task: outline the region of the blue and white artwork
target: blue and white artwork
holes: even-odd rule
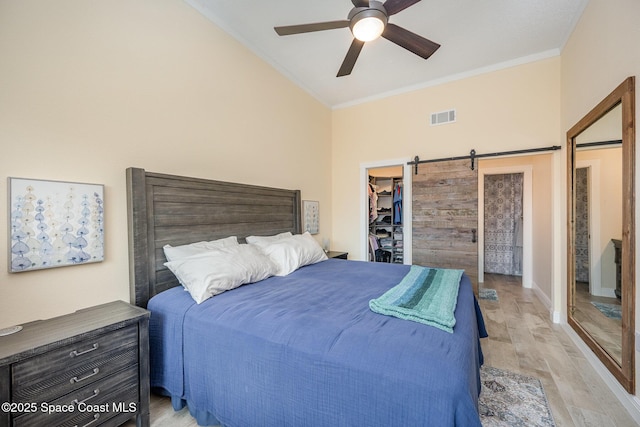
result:
[[[9,178],[10,216],[10,249],[9,272],[18,272],[104,261],[104,185],[16,178]]]
[[[319,234],[319,201],[313,201],[303,200],[303,231],[309,232],[311,234]]]

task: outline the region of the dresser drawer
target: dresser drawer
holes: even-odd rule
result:
[[[114,301],[53,318],[23,324],[23,329],[18,333],[0,338],[0,402],[10,402],[10,411],[0,411],[0,427],[25,426],[67,426],[112,427],[119,426],[135,416],[138,427],[149,427],[149,350],[148,331],[149,311],[120,301]],[[49,405],[70,405],[74,407],[53,406]]]
[[[138,359],[138,333],[137,324],[120,329],[66,346],[61,347],[40,355],[15,364],[12,368],[12,402],[46,402],[56,397],[61,396],[114,373],[127,366],[136,364]]]
[[[95,421],[90,426],[98,425],[119,412],[135,412],[138,405],[138,391],[137,382],[138,364],[126,368],[116,374],[85,386],[62,397],[46,403],[39,403],[36,411],[18,416],[13,421],[13,427],[44,427],[66,425],[84,425],[91,421]]]

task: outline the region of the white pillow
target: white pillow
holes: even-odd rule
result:
[[[173,247],[169,245],[165,245],[163,248],[167,261],[174,261],[209,251],[215,249],[239,245],[238,241],[236,236],[232,236],[212,241],[203,241],[190,244]]]
[[[247,243],[256,245],[262,247],[266,246],[270,244],[285,238],[293,236],[292,232],[284,232],[276,235],[268,236],[247,236],[245,240]]]
[[[281,276],[285,276],[303,266],[316,263],[328,259],[324,251],[308,231],[303,234],[296,235],[278,240],[261,248],[278,267],[277,271],[274,275]]]
[[[213,296],[240,286],[247,283],[257,282],[274,275],[278,267],[263,253],[256,247],[249,245],[238,245],[214,250],[163,264],[170,269],[198,304]]]

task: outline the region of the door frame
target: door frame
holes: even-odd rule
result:
[[[601,264],[595,254],[600,254],[601,233],[600,226],[601,222],[600,201],[601,196],[600,181],[600,159],[585,159],[576,162],[576,168],[587,168],[588,190],[589,228],[589,291],[591,295],[616,298],[614,290],[610,288],[602,288],[602,273]]]
[[[399,166],[403,166],[403,204],[402,208],[403,240],[403,264],[411,264],[412,260],[412,182],[410,178],[412,171],[412,166],[407,163],[413,160],[407,157],[406,159],[394,159],[363,163],[360,164],[360,228],[360,261],[368,261],[369,247],[369,225],[368,218],[369,204],[367,188],[368,182],[368,170],[377,168]]]
[[[532,250],[533,234],[532,230],[533,208],[532,165],[514,165],[494,168],[483,168],[479,166],[478,171],[478,279],[479,283],[484,283],[484,219],[485,215],[484,192],[484,185],[485,175],[497,175],[517,173],[523,173],[523,249],[522,272],[522,286],[525,288],[533,288],[532,267],[533,263],[532,256]]]

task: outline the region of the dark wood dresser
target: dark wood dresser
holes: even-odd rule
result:
[[[618,299],[621,299],[621,284],[622,270],[621,272],[622,264],[622,258],[621,254],[622,248],[622,241],[618,239],[611,239],[614,246],[614,261],[616,268],[615,267],[616,273],[616,281],[615,294]]]
[[[62,316],[24,324],[21,331],[0,338],[0,426],[47,426],[117,426],[136,416],[137,426],[149,426],[149,349],[148,332],[149,312],[121,301],[115,301]]]

